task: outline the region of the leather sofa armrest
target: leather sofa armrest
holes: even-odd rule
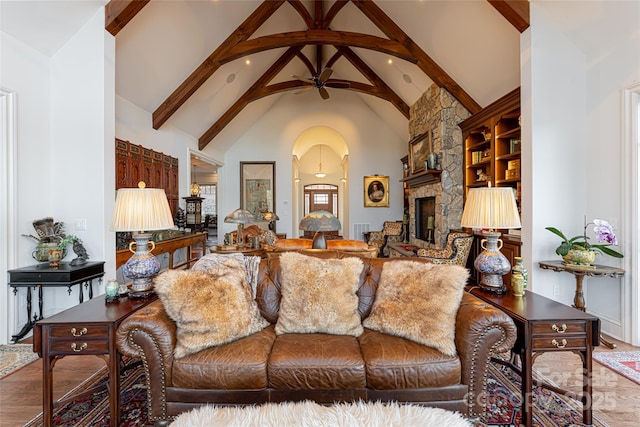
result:
[[[486,381],[490,360],[492,356],[510,351],[516,341],[517,331],[513,320],[502,311],[465,292],[457,315],[455,340],[462,367],[462,383],[469,386],[468,402],[469,406],[469,415],[473,417],[484,415],[486,407]]]
[[[166,419],[166,402],[162,399],[166,396],[165,388],[172,385],[172,375],[173,353],[176,343],[176,324],[167,314],[161,301],[157,300],[130,316],[121,323],[116,334],[116,344],[118,349],[123,355],[138,359],[142,358],[146,373],[152,401],[149,405],[150,419]]]

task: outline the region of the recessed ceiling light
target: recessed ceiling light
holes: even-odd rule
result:
[[[246,65],[250,65],[251,62],[248,58],[245,62]]]
[[[393,64],[393,60],[392,59],[388,59],[388,64]]]
[[[405,73],[403,75],[403,79],[406,83],[410,84],[412,83],[412,79],[411,76]]]
[[[231,83],[235,80],[236,76],[236,74],[234,73],[232,73],[227,76],[226,81],[227,83]]]

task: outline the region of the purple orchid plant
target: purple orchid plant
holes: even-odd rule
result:
[[[560,237],[562,241],[560,245],[555,252],[561,256],[565,256],[571,250],[591,250],[617,258],[622,258],[624,255],[608,246],[618,245],[618,241],[612,226],[607,221],[600,219],[596,219],[591,223],[586,223],[586,216],[583,234],[574,237],[570,239],[565,236],[561,231],[553,227],[546,227],[547,230]],[[593,231],[595,232],[598,244],[591,244],[587,235],[587,229],[589,225],[594,225]]]

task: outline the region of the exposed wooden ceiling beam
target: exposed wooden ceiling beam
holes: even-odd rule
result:
[[[256,92],[270,82],[298,53],[302,47],[298,46],[290,47],[290,48],[272,64],[269,68],[215,123],[200,137],[198,145],[200,150],[204,149],[213,138],[254,99]]]
[[[199,66],[152,114],[153,129],[159,129],[196,90],[201,87],[210,76],[222,65],[221,58],[225,56],[226,52],[236,44],[249,38],[284,2],[284,0],[263,1],[250,16]]]
[[[499,12],[521,33],[525,31],[530,25],[530,5],[528,0],[486,0]]]
[[[389,39],[366,34],[330,30],[329,26],[337,14],[347,4],[347,0],[336,0],[325,15],[323,11],[324,0],[313,0],[313,17],[300,0],[286,0],[291,6],[297,11],[309,29],[305,31],[295,31],[248,39],[285,1],[275,0],[263,2],[171,95],[153,114],[153,128],[158,129],[221,65],[242,57],[271,49],[286,47],[290,48],[199,138],[199,146],[201,150],[251,102],[268,95],[307,86],[303,81],[288,81],[266,86],[295,56],[299,57],[307,68],[316,75],[322,71],[322,45],[332,45],[339,51],[327,62],[326,67],[332,66],[339,57],[344,56],[373,84],[369,85],[359,82],[350,82],[350,90],[379,97],[392,103],[405,117],[409,118],[409,106],[363,61],[349,47],[359,47],[391,55],[415,64],[439,86],[446,89],[474,114],[481,107],[371,0],[351,0]],[[316,45],[315,66],[300,50],[309,44]]]
[[[336,0],[326,14],[324,18],[323,23],[321,29],[328,29],[331,23],[340,10],[350,1],[347,0]]]
[[[314,28],[314,22],[313,18],[310,14],[306,7],[298,0],[288,0],[289,4],[296,10],[306,24],[308,28]]]
[[[412,55],[417,61],[416,65],[440,87],[444,88],[450,93],[469,110],[472,114],[478,112],[481,108],[479,104],[461,87],[425,52],[393,21],[371,0],[352,0],[352,1],[390,40],[395,41],[403,45]]]
[[[380,89],[379,93],[373,94],[389,101],[408,119],[410,118],[409,112],[410,108],[384,81],[384,80],[377,75],[354,51],[347,47],[340,47],[339,50],[348,61],[373,84],[373,86]],[[356,90],[356,87],[351,86]],[[371,93],[368,90],[367,93]]]
[[[336,46],[353,46],[376,51],[391,55],[413,63],[418,61],[414,54],[401,44],[396,41],[386,39],[372,35],[350,32],[326,30],[307,30],[274,34],[243,41],[228,49],[219,60],[222,63],[229,62],[244,56],[276,48],[299,45],[322,44],[328,44]]]
[[[121,30],[148,4],[150,0],[111,0],[105,7],[105,29],[114,36]]]
[[[312,76],[313,76],[315,72],[315,68],[311,62],[302,52],[298,52],[297,57],[301,60]]]

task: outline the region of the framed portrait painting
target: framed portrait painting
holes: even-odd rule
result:
[[[409,146],[409,157],[410,173],[413,175],[425,170],[425,164],[431,143],[429,140],[430,131],[417,136],[410,141]]]
[[[240,207],[252,213],[259,222],[263,212],[274,212],[275,200],[275,162],[240,162]]]
[[[389,207],[389,176],[381,176],[376,175],[372,176],[364,176],[364,207]]]

